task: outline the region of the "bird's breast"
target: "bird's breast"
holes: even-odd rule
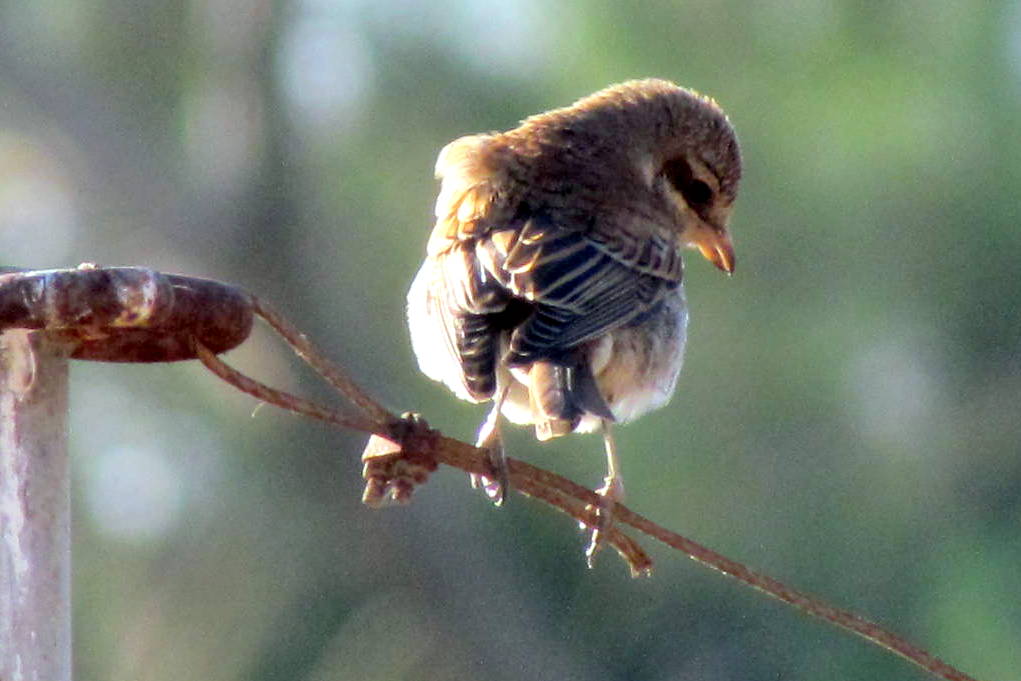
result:
[[[679,286],[652,311],[635,322],[615,330],[598,340],[590,351],[590,363],[601,393],[619,422],[627,422],[666,404],[673,394],[682,365],[688,317],[683,287]]]

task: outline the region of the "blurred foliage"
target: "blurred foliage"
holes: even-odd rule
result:
[[[693,318],[685,373],[670,407],[618,432],[631,505],[671,528],[893,628],[979,678],[1021,679],[1021,229],[1021,5],[1006,0],[884,3],[835,0],[618,3],[609,0],[421,3],[393,0],[82,0],[3,0],[0,14],[0,263],[52,268],[86,261],[147,266],[236,282],[273,301],[396,410],[419,409],[445,432],[469,437],[484,409],[462,404],[418,374],[403,325],[403,296],[423,252],[436,190],[431,165],[440,146],[461,134],[511,127],[521,118],[627,78],[659,75],[711,94],[725,106],[743,141],[746,176],[733,225],[740,265],[730,281],[689,256],[688,289]],[[557,679],[712,680],[927,678],[901,661],[652,546],[659,571],[651,580],[631,581],[612,555],[587,572],[572,524],[519,497],[497,512],[453,473],[441,473],[408,508],[375,513],[358,505],[361,438],[256,406],[194,365],[143,367],[76,365],[74,381],[76,679],[95,680]],[[597,437],[579,437],[540,446],[519,430],[510,437],[511,453],[596,485],[603,468]],[[265,333],[228,358],[264,380],[322,398],[328,395]]]

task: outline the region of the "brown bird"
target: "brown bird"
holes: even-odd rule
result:
[[[739,145],[727,117],[712,99],[662,80],[649,79],[614,85],[566,107],[530,117],[511,131],[461,137],[440,151],[435,172],[442,181],[427,256],[408,293],[408,320],[414,349],[421,370],[469,402],[495,401],[480,430],[478,444],[490,450],[495,479],[482,481],[498,504],[506,491],[506,468],[499,426],[500,412],[514,423],[533,424],[539,441],[569,433],[603,431],[608,468],[598,522],[587,550],[590,561],[624,491],[611,428],[664,405],[671,396],[681,367],[688,315],[683,288],[681,248],[695,247],[718,268],[731,274],[736,262],[727,228],[741,173]]]

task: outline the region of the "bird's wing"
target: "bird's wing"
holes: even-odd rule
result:
[[[510,294],[535,304],[533,313],[516,328],[511,338],[511,364],[524,364],[542,357],[555,359],[581,343],[639,319],[660,302],[664,296],[680,284],[680,278],[667,278],[650,273],[632,262],[625,262],[587,232],[560,228],[543,216],[534,216],[518,229],[494,231],[477,242],[476,253],[480,263]],[[638,262],[646,263],[640,247],[635,255]]]
[[[502,286],[482,269],[471,248],[465,248],[463,244],[426,259],[409,296],[409,319],[412,323],[412,335],[427,339],[429,343],[416,343],[416,352],[420,365],[428,375],[447,384],[462,398],[479,401],[490,398],[495,388],[495,371],[501,328],[509,328],[524,318],[523,311],[517,310],[514,300]],[[415,310],[423,310],[426,316],[420,318]],[[419,344],[424,348],[425,356],[419,350]],[[434,370],[427,370],[427,362]]]

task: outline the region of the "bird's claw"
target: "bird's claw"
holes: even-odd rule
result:
[[[487,498],[496,506],[499,507],[503,504],[506,498],[507,483],[505,475],[501,481],[500,477],[497,473],[495,479],[482,475],[471,473],[469,476],[471,485],[473,489],[482,489]]]
[[[491,475],[469,474],[471,484],[473,489],[482,489],[489,500],[498,507],[504,503],[509,487],[509,473],[506,455],[499,429],[493,421],[487,420],[482,426],[476,443],[477,447],[486,451],[488,465]]]
[[[619,476],[610,476],[605,479],[604,486],[594,491],[600,498],[600,503],[593,509],[590,505],[587,509],[595,513],[595,522],[592,526],[588,545],[585,552],[587,565],[591,570],[594,566],[594,559],[605,543],[605,536],[612,526],[613,522],[613,511],[617,503],[623,500],[624,492],[623,483]],[[579,525],[583,528],[589,527],[583,523]]]

